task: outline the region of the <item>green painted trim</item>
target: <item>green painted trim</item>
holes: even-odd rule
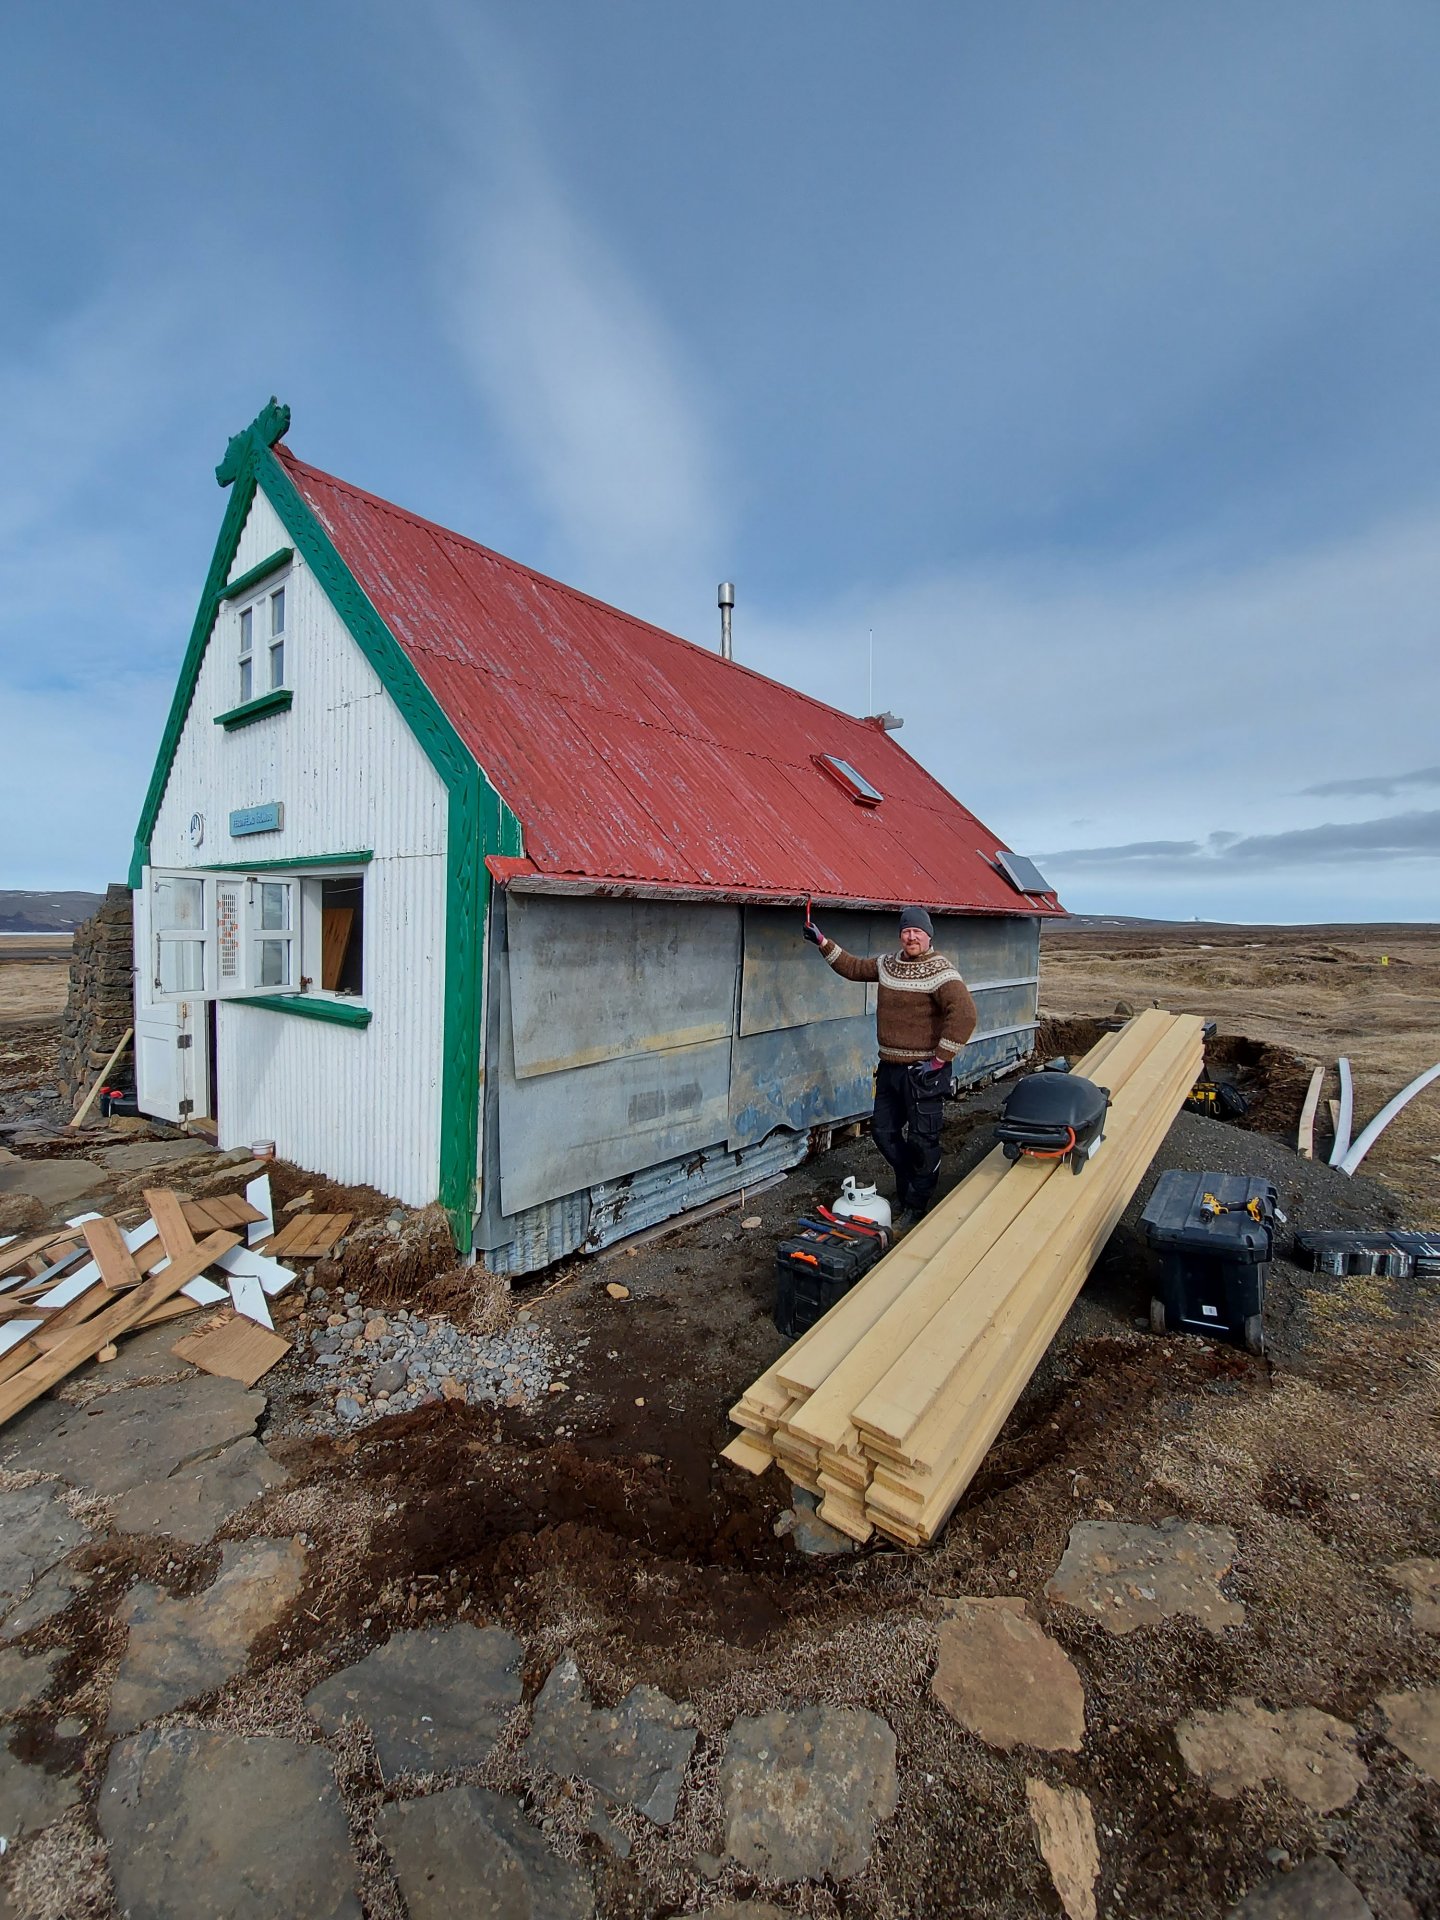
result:
[[[459,1250],[468,1254],[472,1245],[478,1159],[485,945],[490,879],[483,862],[487,853],[520,852],[523,838],[519,822],[493,788],[425,682],[389,630],[276,457],[266,447],[256,451],[257,482],[342,621],[380,679],[448,792],[446,903],[446,945],[438,1196],[450,1219]]]
[[[356,852],[268,859],[248,862],[208,863],[203,870],[249,873],[264,871],[344,867],[369,863],[374,857],[372,850],[361,850]]]
[[[281,688],[272,690],[214,717],[214,723],[230,731],[242,728],[270,714],[290,710],[294,696],[293,689]]]
[[[226,585],[219,597],[222,602],[228,602],[241,596],[289,564],[293,560],[294,548],[283,547]]]
[[[298,552],[383,684],[448,792],[445,987],[438,1190],[462,1254],[471,1251],[478,1162],[485,944],[490,883],[483,859],[490,853],[517,856],[524,851],[521,824],[497,793],[270,449],[288,428],[289,410],[272,401],[251,426],[232,438],[216,472],[219,483],[233,487],[160,746],[137,833],[130,873],[131,889],[139,889],[150,858],[150,842],[221,595],[257,487],[263,490]]]
[[[373,1018],[371,1008],[297,994],[270,996],[247,996],[227,1002],[354,1028],[366,1028]]]

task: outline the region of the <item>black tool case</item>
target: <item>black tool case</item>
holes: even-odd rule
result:
[[[810,1328],[872,1268],[884,1253],[884,1240],[872,1234],[806,1227],[778,1244],[776,1259],[776,1296],[773,1318],[778,1331],[792,1339]]]
[[[1306,1231],[1295,1234],[1294,1257],[1298,1266],[1340,1277],[1350,1275],[1376,1275],[1393,1278],[1434,1278],[1440,1275],[1440,1235],[1403,1231]]]
[[[1021,1079],[1006,1098],[995,1131],[1007,1158],[1013,1161],[1026,1154],[1055,1159],[1067,1158],[1077,1175],[1100,1142],[1110,1101],[1109,1091],[1083,1077],[1064,1071],[1046,1069]]]
[[[1162,1174],[1140,1220],[1159,1262],[1158,1286],[1151,1302],[1151,1325],[1156,1331],[1197,1332],[1260,1353],[1264,1352],[1263,1311],[1278,1199],[1273,1183],[1240,1175],[1174,1170]]]

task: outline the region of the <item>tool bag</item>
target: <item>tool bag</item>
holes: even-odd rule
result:
[[[1042,1158],[1068,1159],[1077,1174],[1102,1137],[1104,1122],[1110,1101],[1109,1090],[1070,1072],[1047,1070],[1027,1076],[1018,1082],[1005,1101],[995,1133],[1008,1159],[1017,1160],[1024,1154]]]

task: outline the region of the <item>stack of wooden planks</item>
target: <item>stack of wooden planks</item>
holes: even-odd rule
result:
[[[99,1214],[80,1216],[62,1228],[0,1246],[0,1424],[22,1410],[80,1366],[110,1350],[119,1336],[212,1305],[233,1304],[236,1313],[269,1328],[267,1299],[291,1283],[294,1274],[257,1250],[242,1248],[240,1229],[267,1216],[239,1195],[187,1202],[166,1189],[145,1190],[146,1219],[132,1228]]]
[[[909,1546],[932,1541],[957,1503],[1043,1355],[1203,1067],[1201,1019],[1154,1010],[1140,1014],[1102,1040],[1074,1069],[1113,1093],[1104,1142],[1077,1178],[1067,1164],[1026,1157],[1012,1164],[997,1147],[839,1303],[745,1392],[730,1417],[743,1430],[724,1452],[731,1462],[757,1474],[776,1460],[793,1482],[822,1496],[821,1517],[861,1542],[877,1530]]]

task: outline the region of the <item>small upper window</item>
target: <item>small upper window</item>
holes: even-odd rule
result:
[[[287,612],[287,590],[283,584],[263,592],[239,610],[239,661],[240,701],[242,705],[262,693],[285,687]]]
[[[823,754],[814,756],[815,762],[841,786],[857,804],[867,807],[879,806],[884,796],[848,762],[836,756]]]

